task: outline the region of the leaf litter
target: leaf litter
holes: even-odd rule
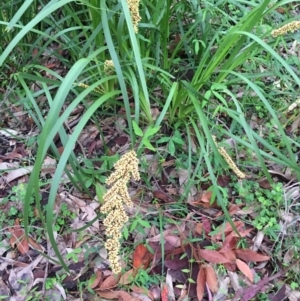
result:
[[[189,173],[184,168],[174,169],[175,160],[171,157],[163,163],[164,172],[160,172],[158,158],[147,154],[150,164],[147,172],[153,186],[152,191],[145,198],[146,205],[139,203],[138,186],[131,191],[131,195],[136,195],[135,211],[130,212],[131,217],[139,213],[146,214],[154,212],[162,212],[162,216],[176,222],[176,226],[170,225],[161,232],[158,226],[153,226],[131,252],[129,263],[122,265],[127,271],[121,275],[111,275],[106,253],[100,253],[103,228],[98,219],[81,233],[66,231],[56,235],[58,246],[70,268],[76,274],[55,283],[53,287],[45,292],[45,296],[49,295],[55,300],[72,298],[67,289],[77,289],[76,276],[81,281],[89,281],[89,288],[105,299],[132,300],[174,300],[178,299],[219,300],[227,297],[231,288],[234,292],[233,300],[249,300],[253,298],[273,281],[284,276],[288,269],[297,268],[298,262],[272,276],[268,276],[266,269],[258,267],[257,263],[269,261],[270,257],[262,252],[265,237],[263,231],[257,231],[245,224],[240,217],[249,209],[229,202],[228,210],[240,235],[235,232],[229,223],[219,223],[223,213],[216,202],[211,203],[212,191],[203,188],[199,195],[194,185],[189,192],[186,201],[191,212],[179,218],[168,209],[180,194],[185,192],[185,186]],[[21,301],[24,292],[28,293],[35,288],[41,288],[40,284],[45,282],[47,278],[57,278],[56,274],[63,271],[55,261],[54,253],[47,239],[41,240],[38,236],[25,238],[23,229],[18,219],[14,219],[14,224],[7,228],[10,239],[3,239],[0,248],[1,252],[0,267],[2,278],[0,284],[1,294],[11,296]],[[104,143],[114,142],[110,148],[111,154],[128,149],[128,137],[124,132],[124,119],[118,119],[117,131],[112,130],[116,119],[110,118],[102,123],[106,134],[104,142],[99,137],[98,129],[92,125],[87,127],[79,139],[80,149],[86,149],[86,156],[92,156],[100,151]],[[98,200],[84,197],[75,191],[71,193],[63,187],[64,182],[57,197],[54,213],[59,213],[62,204],[67,204],[68,210],[76,215],[68,226],[78,230],[96,218],[100,204]],[[32,166],[21,167],[20,160],[31,152],[16,148],[15,138],[11,134],[3,136],[14,147],[0,157],[1,172],[6,180],[2,185],[9,183],[13,186],[26,182]],[[139,270],[144,270],[151,276],[160,275],[162,271],[166,274],[165,280],[146,288],[135,285]],[[270,296],[270,300],[275,301],[283,296],[294,301],[300,293],[286,286],[276,294]],[[44,163],[42,177],[52,177],[56,167],[56,161],[47,156]],[[227,187],[230,181],[229,175],[220,175],[218,179],[219,186]],[[292,195],[296,201],[300,191],[288,186],[286,191]],[[80,115],[75,112],[68,123],[71,129]],[[293,177],[279,174],[274,168],[273,173],[289,182]],[[292,248],[285,255],[285,262],[293,260]],[[248,248],[240,247],[241,238],[248,242]],[[51,259],[47,261],[39,252],[46,253],[46,249]],[[130,233],[130,238],[133,242],[139,233]],[[161,201],[156,205],[150,204],[153,198]],[[169,181],[169,178],[176,179],[179,187]],[[25,286],[18,283],[17,279],[27,282]],[[9,193],[2,188],[3,196]],[[46,261],[50,268],[45,271]],[[271,189],[261,182],[265,189]],[[255,284],[255,277],[261,277]],[[191,243],[190,237],[197,241]],[[80,253],[74,253],[80,247]],[[258,276],[259,268],[263,272]],[[73,253],[74,257],[66,257]]]

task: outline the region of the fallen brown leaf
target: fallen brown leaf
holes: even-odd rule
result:
[[[136,270],[137,269],[141,268],[146,269],[149,265],[151,257],[151,253],[149,251],[143,244],[139,244],[135,249],[133,256],[133,266]]]
[[[101,284],[103,280],[103,275],[102,271],[98,270],[96,272],[96,276],[94,280],[90,285],[90,288],[94,289],[95,288],[100,285],[101,285]]]
[[[199,249],[198,252],[200,254],[197,254],[205,260],[211,263],[221,264],[222,263],[229,263],[229,260],[223,255],[219,252],[214,250],[203,249]]]
[[[212,266],[207,266],[205,267],[206,281],[208,286],[210,290],[214,293],[216,293],[218,290],[218,282],[216,274]]]
[[[257,262],[266,261],[270,259],[270,257],[265,255],[259,254],[257,252],[247,249],[246,250],[240,249],[239,249],[234,250],[234,251],[237,257],[246,262]]]
[[[134,269],[132,269],[128,271],[122,275],[119,281],[119,284],[124,285],[126,285],[130,283],[134,280]]]
[[[102,291],[109,289],[114,288],[118,283],[120,279],[121,275],[122,274],[117,275],[111,274],[113,275],[108,276],[102,283],[99,288],[99,290],[104,290]]]
[[[252,283],[254,280],[254,278],[251,270],[248,265],[244,262],[238,259],[237,258],[236,263],[238,268]]]
[[[28,252],[29,248],[28,240],[25,236],[25,234],[24,230],[20,227],[19,220],[20,219],[16,219],[15,222],[15,224],[13,228],[9,228],[8,230],[12,235],[12,237],[10,239],[10,243],[13,248],[16,245],[21,254],[24,254]]]
[[[231,224],[228,222],[224,225],[226,226],[222,225],[219,228],[219,233],[216,234],[211,237],[215,239],[217,240],[221,240],[224,235],[227,236],[229,233],[234,232],[235,232],[232,228]],[[237,221],[233,222],[238,231],[242,230],[243,226],[244,228],[244,223],[241,221]]]
[[[202,265],[201,264],[197,277],[197,286],[196,290],[197,292],[198,301],[202,301],[204,295],[204,291],[205,287],[206,279],[205,271]]]
[[[97,291],[98,295],[100,295],[100,297],[104,298],[109,300],[116,299],[120,301],[137,301],[141,299],[135,298],[134,298],[128,293],[124,291]]]
[[[206,192],[202,194],[200,201],[204,203],[209,203],[212,195],[212,191],[206,191]]]
[[[172,201],[172,198],[165,193],[165,192],[158,190],[152,192],[154,197],[159,200],[164,202],[168,202]]]

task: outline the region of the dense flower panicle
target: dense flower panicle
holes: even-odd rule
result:
[[[138,162],[139,162],[134,151],[130,151],[121,157],[114,165],[114,167],[116,171],[114,172],[107,178],[106,183],[108,185],[110,185],[120,179],[124,180],[126,183],[130,179],[130,175],[131,175],[133,179],[137,181],[140,180],[140,177],[138,169]]]
[[[135,33],[138,33],[138,23],[140,22],[141,18],[139,12],[139,6],[140,0],[127,0],[128,5],[132,21]]]
[[[228,163],[229,166],[233,171],[239,178],[245,178],[246,176],[243,172],[239,170],[235,163],[230,156],[223,147],[219,147],[216,141],[216,139],[214,135],[213,137],[212,136],[213,140],[214,141],[219,152],[227,163]]]
[[[119,240],[121,237],[122,226],[129,220],[123,205],[132,206],[133,204],[130,198],[127,188],[127,183],[132,176],[136,181],[140,179],[138,168],[138,164],[139,162],[134,151],[130,151],[121,157],[114,165],[115,170],[107,180],[106,184],[112,186],[103,196],[104,203],[101,207],[100,212],[107,214],[103,222],[105,228],[106,240],[105,247],[108,252],[108,258],[110,262],[112,271],[116,274],[122,271],[119,263],[119,251],[121,246]]]
[[[288,33],[288,32],[292,32],[292,33],[299,29],[300,29],[300,21],[293,21],[283,26],[278,29],[272,31],[271,33],[273,37],[276,37],[284,35]]]
[[[104,72],[108,75],[113,74],[114,70],[115,69],[114,64],[112,60],[106,60],[104,63]]]

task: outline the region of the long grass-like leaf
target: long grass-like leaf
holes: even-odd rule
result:
[[[14,38],[5,49],[1,56],[0,57],[0,66],[2,66],[4,62],[7,58],[11,52],[17,45],[20,41],[31,29],[45,18],[50,14],[68,3],[73,1],[75,0],[61,0],[59,2],[47,7],[47,9],[43,9],[36,17],[27,24],[21,30]]]

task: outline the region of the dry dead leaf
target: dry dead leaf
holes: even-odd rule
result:
[[[224,256],[231,262],[235,262],[236,260],[236,256],[234,252],[235,251],[229,250],[225,250],[227,251],[220,250],[219,252]]]
[[[201,264],[197,277],[197,286],[196,290],[197,292],[198,301],[202,301],[204,295],[204,291],[205,287],[206,279],[205,271],[202,265]]]
[[[166,284],[162,283],[161,284],[161,300],[164,301],[168,301],[168,288]]]
[[[234,251],[237,257],[246,262],[259,262],[266,261],[270,259],[270,257],[265,255],[259,254],[258,253],[248,249],[236,249]]]
[[[3,136],[7,137],[8,138],[13,138],[19,135],[18,131],[11,129],[6,128],[5,130],[4,128],[0,130],[0,134]]]
[[[56,163],[57,163],[56,159],[50,158],[52,157],[47,156],[44,161],[42,170],[41,175],[44,176],[47,174],[49,174],[53,175],[56,169]]]
[[[15,244],[22,255],[27,253],[29,249],[28,240],[25,236],[25,234],[24,230],[20,227],[19,221],[17,218],[15,221],[15,224],[13,228],[9,228],[8,230],[12,235],[12,237],[10,239],[10,243],[13,248],[14,246]]]
[[[228,277],[229,275],[231,285],[235,292],[236,292],[240,289],[242,289],[242,286],[241,286],[239,277],[237,273],[236,272],[228,271]]]
[[[214,250],[203,249],[199,249],[198,252],[199,256],[203,258],[205,260],[211,263],[221,264],[222,263],[229,263],[229,260],[223,255],[219,252]]]
[[[132,269],[128,271],[123,274],[120,279],[118,284],[125,285],[129,284],[129,283],[133,282],[134,278],[134,269]]]
[[[150,261],[151,257],[151,253],[149,251],[143,244],[139,244],[135,249],[133,256],[133,267],[136,269],[142,268],[144,269],[148,268]]]
[[[175,301],[175,295],[173,285],[173,281],[172,277],[169,272],[168,270],[166,277],[166,285],[168,289],[168,301]]]
[[[299,301],[300,299],[300,291],[293,290],[289,292],[288,295],[288,299],[291,301]]]
[[[103,280],[103,272],[99,270],[96,271],[96,276],[94,280],[90,285],[90,288],[94,289],[95,288],[98,286],[100,286]]]
[[[31,290],[33,283],[34,278],[33,275],[32,271],[34,267],[30,264],[24,268],[18,269],[11,269],[8,280],[11,288],[13,290],[16,300],[25,300],[24,297]]]
[[[224,235],[227,236],[229,233],[234,232],[230,223],[228,222],[227,222],[224,227],[224,224],[220,226],[218,230],[219,232],[216,234],[212,236],[212,238],[217,240],[221,240]],[[244,223],[241,221],[237,221],[233,222],[237,229],[238,230],[240,230],[244,227]]]
[[[111,274],[113,275],[108,276],[102,283],[99,288],[99,290],[103,290],[102,291],[113,288],[117,285],[120,279],[121,275],[117,275]],[[98,292],[98,289],[97,290]]]
[[[180,168],[178,169],[179,181],[179,185],[181,186],[188,180],[189,172],[189,171],[182,168]]]
[[[173,226],[166,230],[161,234],[159,234],[153,237],[147,239],[147,242],[160,242],[161,240],[161,236],[163,236],[165,238],[169,236],[173,236],[176,237],[178,240],[179,235],[177,234],[180,233],[184,232],[185,228],[185,223],[180,224],[182,225],[177,226]],[[175,234],[178,236],[174,236]]]
[[[42,245],[38,244],[32,237],[28,237],[28,242],[31,247],[35,249],[43,252],[45,249]]]
[[[206,281],[209,288],[213,293],[216,293],[218,290],[218,282],[216,274],[213,267],[211,266],[206,266],[205,269]]]
[[[155,299],[153,295],[150,291],[143,287],[139,287],[134,285],[135,286],[131,286],[131,291],[138,294],[143,294],[150,298],[152,300],[154,300]]]
[[[252,272],[248,265],[244,262],[238,259],[237,258],[236,263],[238,268],[252,283],[254,280],[253,274]]]
[[[120,301],[139,301],[139,299],[138,298],[134,298],[128,293],[124,291],[97,291],[97,292],[100,296],[100,297],[111,300],[114,299],[116,299]]]
[[[170,202],[174,201],[173,198],[168,195],[164,192],[160,190],[156,190],[152,192],[154,197],[159,200],[160,200],[164,202]]]
[[[252,251],[257,251],[260,247],[265,235],[263,231],[258,231],[253,241],[253,246],[251,248]]]
[[[205,203],[209,203],[211,199],[212,193],[212,191],[205,191],[207,192],[203,193],[200,200],[201,200],[201,202]]]
[[[14,180],[18,178],[31,173],[33,169],[33,166],[28,166],[25,168],[20,168],[10,171],[7,176],[6,181],[9,183]]]
[[[206,236],[207,235],[211,232],[211,225],[210,221],[207,217],[203,216],[202,219],[203,228],[205,232]]]
[[[203,233],[203,224],[201,223],[196,223],[196,225],[194,226],[192,230],[193,230],[196,235],[202,235]]]

